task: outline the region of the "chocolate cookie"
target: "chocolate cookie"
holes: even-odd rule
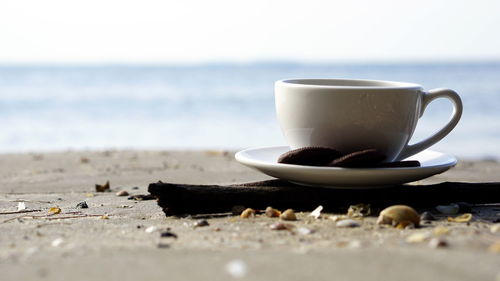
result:
[[[358,151],[347,154],[335,159],[328,164],[328,166],[335,167],[348,167],[352,168],[363,167],[374,167],[381,163],[385,160],[385,156],[380,153],[375,149],[365,149],[367,150]]]
[[[329,163],[342,156],[342,154],[336,150],[331,148],[325,147],[305,147],[289,151],[281,155],[278,160],[278,163],[289,164],[303,165],[314,166],[328,166]]]

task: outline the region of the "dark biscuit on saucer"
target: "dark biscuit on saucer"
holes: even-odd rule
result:
[[[279,156],[278,163],[289,164],[301,165],[316,166],[326,166],[330,163],[335,159],[342,156],[340,152],[334,149],[326,147],[304,147],[302,148],[296,149],[286,152]]]
[[[375,167],[381,163],[385,160],[385,156],[380,153],[375,149],[365,149],[367,150],[358,151],[347,154],[336,159],[330,162],[328,166],[335,167],[347,167],[351,168],[366,167]]]

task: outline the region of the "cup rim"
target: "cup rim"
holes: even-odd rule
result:
[[[382,80],[360,79],[336,78],[293,78],[289,79],[276,80],[275,85],[282,85],[287,87],[306,88],[341,89],[361,89],[365,90],[370,89],[403,89],[422,90],[422,86],[414,83]]]

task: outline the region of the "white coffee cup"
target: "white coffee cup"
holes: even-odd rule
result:
[[[449,89],[435,89],[425,92],[420,85],[410,83],[372,80],[344,79],[288,79],[275,82],[275,97],[277,117],[286,140],[292,149],[310,146],[332,147],[344,153],[374,148],[385,156],[387,161],[401,160],[428,148],[446,136],[459,122],[463,109],[461,100],[457,93]],[[428,138],[414,144],[408,145],[416,127],[418,120],[423,114],[427,105],[436,98],[447,98],[453,103],[453,110],[450,119],[444,127]]]

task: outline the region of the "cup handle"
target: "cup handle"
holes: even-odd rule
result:
[[[455,126],[456,126],[460,119],[463,111],[463,107],[461,99],[455,91],[448,89],[439,88],[437,89],[433,89],[423,95],[421,108],[419,118],[422,116],[427,106],[434,100],[438,98],[446,98],[450,100],[453,105],[453,111],[447,124],[441,129],[430,137],[419,142],[411,145],[407,145],[402,151],[398,157],[398,160],[401,160],[413,155],[426,149],[439,141],[452,131]]]

